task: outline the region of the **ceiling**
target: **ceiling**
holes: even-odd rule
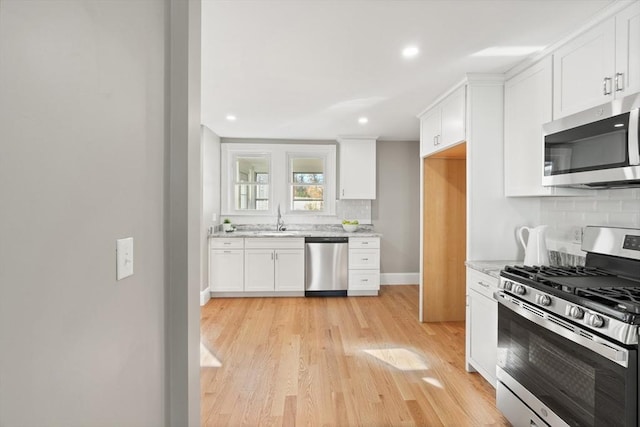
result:
[[[335,139],[339,135],[357,135],[376,136],[383,140],[419,140],[418,114],[450,87],[461,80],[467,72],[506,72],[526,56],[498,57],[471,56],[477,52],[493,46],[547,46],[572,32],[612,2],[606,0],[260,0],[202,0],[202,123],[222,137],[285,139]],[[400,51],[409,44],[418,47],[420,53],[412,59],[404,58]],[[359,117],[368,117],[368,124],[358,124]],[[235,115],[236,121],[227,120],[226,115]]]

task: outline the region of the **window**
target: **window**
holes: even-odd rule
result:
[[[263,155],[261,156],[236,156],[234,164],[234,174],[235,178],[234,183],[235,190],[234,205],[236,211],[269,211],[269,176],[270,162],[268,156]]]
[[[324,196],[325,198],[324,158],[320,157],[298,157],[290,156],[290,211],[310,211],[321,212],[325,210]]]
[[[228,142],[221,144],[221,214],[227,216],[261,216],[260,221],[271,222],[276,214],[276,208],[280,206],[284,215],[290,216],[287,220],[291,221],[312,215],[335,215],[336,179],[336,144],[272,144]]]

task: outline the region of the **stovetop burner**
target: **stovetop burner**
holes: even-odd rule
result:
[[[640,281],[619,276],[610,271],[596,266],[577,266],[569,267],[547,266],[529,266],[518,265],[505,267],[502,273],[503,276],[565,299],[581,306],[607,314],[628,323],[640,324]]]

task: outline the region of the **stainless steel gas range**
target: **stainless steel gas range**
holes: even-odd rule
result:
[[[640,422],[638,403],[638,345],[640,318],[640,230],[608,227],[586,227],[581,248],[587,252],[585,267],[543,267],[507,266],[500,274],[499,291],[495,294],[498,301],[498,327],[497,406],[514,426],[618,426],[637,427]]]

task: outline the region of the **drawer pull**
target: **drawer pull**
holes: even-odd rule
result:
[[[224,245],[231,245],[231,242],[223,242]]]
[[[485,283],[481,281],[476,282],[483,287],[487,289],[491,288],[490,287],[490,285]]]
[[[364,282],[368,282],[368,279],[363,279],[360,281]]]
[[[362,258],[362,261],[368,261],[368,258]]]
[[[223,253],[229,254],[233,252],[230,251],[223,251]]]
[[[366,241],[365,241],[360,243],[363,245],[367,245],[370,243]]]

